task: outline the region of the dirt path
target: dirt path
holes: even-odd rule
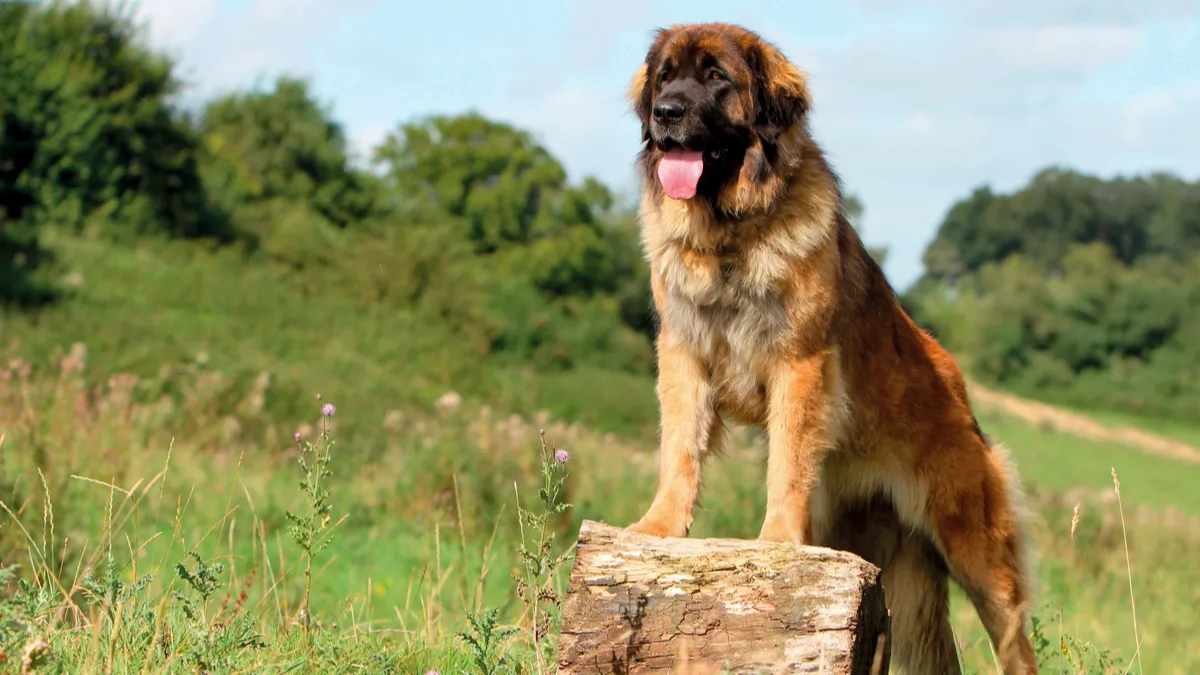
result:
[[[985,408],[997,409],[1016,416],[1034,425],[1045,425],[1057,431],[1092,440],[1121,443],[1147,453],[1172,459],[1200,463],[1200,449],[1188,443],[1124,425],[1104,425],[1084,415],[1067,411],[1051,405],[991,390],[974,383],[969,383],[969,392],[973,402]]]

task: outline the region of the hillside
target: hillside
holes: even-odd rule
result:
[[[0,344],[11,344],[10,356],[22,356],[44,369],[55,351],[66,351],[76,340],[85,343],[95,384],[117,372],[131,371],[142,379],[138,390],[148,398],[172,390],[175,375],[201,366],[222,372],[218,386],[223,397],[233,402],[264,373],[271,378],[263,409],[278,423],[297,418],[317,386],[346,403],[346,422],[353,427],[376,428],[391,410],[432,409],[433,401],[450,390],[508,411],[547,409],[556,415],[591,423],[599,429],[635,433],[654,421],[655,401],[646,374],[594,367],[539,370],[532,364],[488,358],[471,336],[418,311],[350,299],[343,288],[288,274],[266,265],[247,264],[238,253],[204,251],[182,243],[150,242],[134,247],[113,247],[102,243],[65,239],[55,243],[62,271],[79,284],[59,305],[36,312],[10,312],[0,319]]]

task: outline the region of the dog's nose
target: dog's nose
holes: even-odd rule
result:
[[[683,117],[686,111],[684,105],[675,101],[663,101],[657,103],[654,107],[654,116],[660,120],[674,120]]]

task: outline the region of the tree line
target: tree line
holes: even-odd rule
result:
[[[924,274],[903,297],[915,319],[968,359],[974,375],[1009,388],[1066,404],[1193,421],[1200,416],[1200,242],[1200,185],[1166,173],[1105,179],[1058,167],[1044,169],[1012,194],[998,194],[982,186],[950,208],[924,255]]]

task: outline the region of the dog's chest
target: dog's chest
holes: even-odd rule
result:
[[[758,387],[757,376],[763,359],[769,357],[786,338],[788,327],[788,303],[781,282],[786,271],[783,266],[746,263],[747,256],[726,256],[693,254],[682,248],[668,251],[660,260],[659,270],[665,287],[664,318],[672,338],[706,361],[715,374],[737,388]]]

